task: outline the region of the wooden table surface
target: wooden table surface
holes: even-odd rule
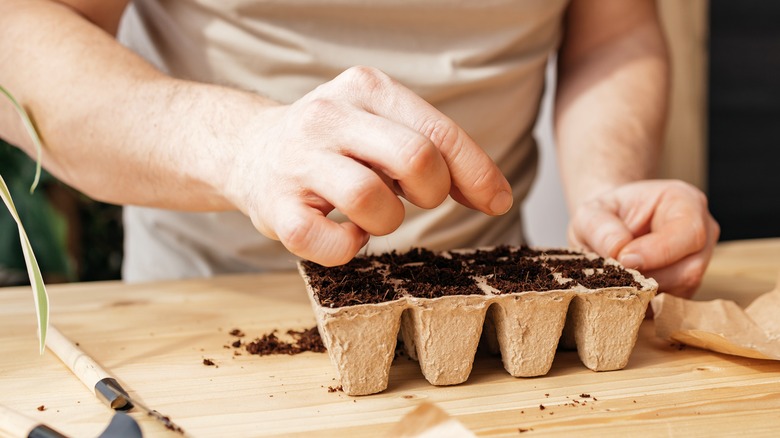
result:
[[[279,434],[306,436],[384,436],[406,414],[423,401],[433,402],[478,435],[531,436],[722,436],[726,435],[773,436],[780,434],[780,362],[741,358],[690,348],[680,348],[654,336],[653,321],[645,321],[627,369],[599,374],[585,369],[573,352],[559,352],[549,375],[537,378],[513,378],[504,371],[498,358],[479,354],[468,382],[452,387],[431,387],[423,378],[416,363],[402,357],[393,362],[389,390],[373,396],[353,397],[327,389],[338,385],[327,353],[306,353],[295,356],[233,356],[231,329],[240,328],[249,340],[271,331],[313,327],[314,319],[298,274],[286,274],[234,276],[200,280],[127,285],[114,282],[50,286],[51,321],[114,375],[130,393],[169,417],[194,437],[243,437]],[[0,288],[0,402],[73,437],[98,436],[113,415],[50,352],[38,355],[32,293],[28,288]],[[771,290],[780,270],[780,238],[720,244],[697,299],[728,298],[745,305],[761,293]],[[140,412],[133,412],[146,437],[176,436]],[[217,366],[204,366],[203,358],[213,359]]]

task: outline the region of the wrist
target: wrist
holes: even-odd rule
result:
[[[279,105],[275,102],[251,93],[220,86],[176,80],[170,108],[176,116],[172,120],[184,120],[178,130],[181,134],[180,143],[181,156],[180,167],[185,174],[183,179],[192,183],[192,191],[198,193],[198,209],[213,210],[226,210],[241,209],[241,200],[238,191],[243,151],[253,147],[254,140],[262,126],[262,120],[269,109]]]

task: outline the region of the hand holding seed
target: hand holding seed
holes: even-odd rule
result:
[[[345,264],[364,246],[370,235],[383,235],[394,231],[404,219],[404,208],[399,196],[422,208],[435,208],[449,195],[462,204],[493,215],[506,213],[512,205],[511,188],[497,166],[461,128],[414,93],[374,68],[354,67],[322,85],[291,105],[267,109],[256,131],[262,133],[253,145],[240,150],[234,160],[238,166],[228,179],[227,196],[251,218],[256,228],[265,235],[279,240],[294,254],[324,265]],[[349,222],[337,223],[326,217],[336,208],[349,218]]]
[[[593,250],[603,256],[615,258],[627,267],[639,269],[646,276],[652,277],[659,282],[659,291],[683,297],[691,297],[700,284],[720,233],[718,224],[709,213],[706,198],[698,189],[684,182],[668,180],[633,182],[605,193],[581,205],[574,213],[569,228],[569,241],[576,246]]]

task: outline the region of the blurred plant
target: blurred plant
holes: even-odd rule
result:
[[[0,173],[5,180],[10,194],[15,203],[20,218],[29,236],[33,237],[31,241],[32,249],[37,256],[40,268],[47,282],[71,281],[76,279],[75,265],[68,256],[67,239],[67,224],[63,215],[52,207],[47,190],[52,184],[59,184],[51,175],[44,171],[41,176],[39,189],[30,194],[29,189],[35,173],[35,163],[20,150],[0,142]],[[10,215],[0,214],[0,285],[14,285],[29,284],[23,254],[19,249],[21,244],[15,221]]]
[[[22,221],[31,239],[31,243],[46,282],[53,283],[72,281],[93,281],[116,280],[120,278],[123,248],[123,233],[121,207],[96,201],[64,185],[45,170],[41,172],[39,189],[30,194],[29,189],[35,170],[35,162],[20,150],[0,140],[0,173],[5,179]],[[16,226],[12,217],[0,213],[0,286],[15,286],[29,284]]]

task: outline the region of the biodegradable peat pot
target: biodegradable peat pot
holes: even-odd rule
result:
[[[360,257],[343,266],[327,268],[308,262],[299,262],[299,270],[304,280],[324,343],[335,366],[344,392],[350,395],[366,395],[386,390],[399,331],[408,356],[419,361],[423,375],[432,385],[450,385],[465,382],[470,374],[480,338],[496,353],[501,353],[505,369],[514,377],[542,376],[549,371],[558,345],[576,347],[583,364],[594,371],[618,370],[627,364],[649,301],[657,292],[657,283],[621,266],[615,261],[569,250],[502,247],[434,253],[424,249]]]
[[[563,330],[569,304],[575,293],[563,291],[550,291],[548,292],[526,292],[496,297],[489,316],[492,325],[495,329],[496,346],[501,355],[505,369],[514,377],[531,377],[545,375],[552,366],[557,344]]]
[[[418,360],[424,377],[433,385],[450,385],[465,382],[470,374],[477,349],[488,304],[484,296],[447,296],[430,299],[412,298],[408,299],[409,309],[404,312],[402,320],[402,337],[407,354],[412,358]]]

